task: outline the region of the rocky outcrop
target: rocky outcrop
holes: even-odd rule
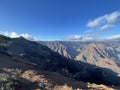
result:
[[[111,41],[95,42],[74,42],[64,41],[60,41],[44,42],[40,41],[42,42],[38,42],[40,43],[47,46],[53,50],[53,51],[57,52],[62,55],[68,58],[73,59],[79,61],[85,62],[86,63],[90,63],[90,64],[105,68],[108,68],[118,73],[120,72],[120,52],[119,48],[120,46],[120,42],[118,41]],[[66,56],[69,55],[70,57]],[[66,54],[63,53],[65,52]]]

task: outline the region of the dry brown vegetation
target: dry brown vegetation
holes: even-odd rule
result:
[[[39,72],[35,70],[28,70],[24,71],[17,69],[4,68],[0,70],[2,70],[2,72],[0,72],[1,73],[6,73],[4,74],[8,76],[4,79],[8,82],[7,85],[9,85],[9,87],[5,85],[6,87],[11,88],[11,90],[116,90],[114,89],[104,85],[101,85],[86,83],[78,81],[75,80],[70,78],[64,77],[54,72],[40,71]],[[18,81],[15,85],[13,81],[7,81],[8,80],[16,80]],[[10,75],[15,77],[10,77],[8,78],[9,74]],[[2,81],[3,79],[1,76],[0,78]],[[16,86],[11,87],[12,84]],[[2,89],[4,90],[8,90],[10,89]],[[16,78],[17,76],[17,80]],[[10,82],[10,85],[9,84]]]

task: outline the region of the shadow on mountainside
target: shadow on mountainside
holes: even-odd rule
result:
[[[4,67],[6,63],[6,66],[8,66],[16,68],[20,67],[21,68],[29,68],[33,65],[35,65],[39,71],[40,69],[43,70],[53,72],[57,72],[67,77],[74,78],[74,79],[86,82],[90,82],[100,84],[104,84],[112,86],[113,85],[119,86],[120,84],[120,77],[117,76],[117,73],[116,73],[109,69],[97,67],[97,66],[86,63],[80,61],[76,61],[68,59],[53,51],[47,47],[42,45],[35,42],[29,41],[23,38],[17,38],[15,39],[8,40],[8,41],[4,43],[1,39],[2,44],[3,43],[0,47],[3,47],[4,45],[5,50],[3,50],[3,52],[0,52],[1,53],[1,57],[0,59],[2,62],[0,63],[1,67],[3,65]],[[10,56],[8,55],[6,54],[10,54]]]
[[[71,78],[65,77],[55,72],[50,72],[39,70],[27,70],[23,71],[19,69],[7,68],[1,68],[0,71],[0,89],[9,90],[75,90],[79,88],[80,89],[85,90],[94,89],[101,90],[102,89],[107,90],[113,90],[113,88],[108,87],[104,85],[100,85],[94,84],[86,83],[79,81],[76,80]]]
[[[46,67],[43,69],[46,70],[54,71],[58,72],[63,75],[67,77],[71,77],[73,78],[81,81],[95,83],[100,84],[111,85],[109,86],[114,85],[119,86],[120,84],[120,77],[116,76],[119,75],[115,72],[109,69],[105,68],[97,67],[97,66],[86,63],[83,62],[64,59],[61,59],[57,61],[58,62],[52,61],[54,62],[53,64],[51,63],[46,64]],[[59,59],[59,57],[56,58]],[[54,70],[51,70],[52,69]]]

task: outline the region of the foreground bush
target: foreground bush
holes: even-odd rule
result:
[[[15,90],[15,88],[18,84],[19,80],[20,82],[20,77],[19,77],[16,75],[6,72],[2,69],[0,69],[0,90]]]

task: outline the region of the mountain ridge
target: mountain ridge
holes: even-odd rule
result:
[[[6,42],[1,42],[0,45],[0,51],[3,51],[1,52],[0,53],[1,56],[0,61],[1,61],[0,66],[1,68],[5,67],[12,68],[19,68],[25,70],[29,68],[30,69],[40,70],[47,71],[51,73],[55,72],[60,74],[63,76],[70,78],[72,78],[79,81],[94,83],[101,84],[109,85],[109,86],[113,85],[118,86],[120,85],[120,77],[117,76],[117,73],[116,73],[109,69],[103,68],[98,67],[94,65],[90,65],[90,64],[79,61],[76,61],[72,60],[60,55],[59,53],[54,52],[50,49],[47,47],[32,41],[29,41],[23,38],[14,38],[16,39],[11,39]],[[2,66],[3,65],[5,66]]]
[[[62,55],[68,58],[84,62],[88,63],[102,67],[111,69],[116,72],[119,73],[120,71],[120,56],[119,58],[120,54],[120,45],[118,41],[110,41],[102,42],[104,41],[94,42],[76,42],[64,41],[60,41],[44,42],[40,41],[42,42],[38,42],[40,43],[47,46],[54,51],[57,52]],[[71,52],[71,53],[69,52],[70,50]],[[69,58],[68,56],[69,54]],[[61,50],[62,49],[64,50]]]

